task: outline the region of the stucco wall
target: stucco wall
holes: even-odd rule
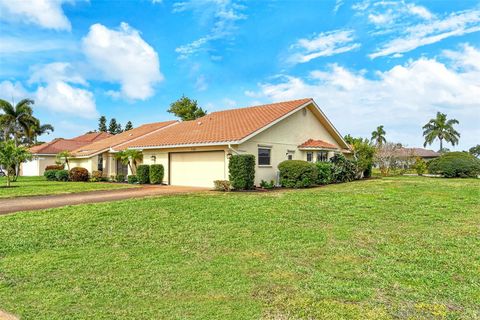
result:
[[[297,146],[309,139],[323,140],[341,148],[333,137],[318,120],[314,113],[306,107],[306,111],[300,110],[268,129],[242,144],[238,146],[237,150],[241,153],[253,154],[258,159],[258,146],[265,146],[271,147],[271,166],[259,166],[257,161],[255,180],[255,184],[259,185],[262,180],[268,181],[277,179],[278,165],[282,161],[287,160],[287,151],[294,151],[291,156],[295,160],[307,160],[305,151],[299,151]],[[333,157],[333,152],[328,154]]]

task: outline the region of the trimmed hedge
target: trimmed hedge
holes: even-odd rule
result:
[[[292,188],[302,188],[309,187],[313,186],[316,182],[318,178],[318,173],[317,166],[313,163],[305,161],[299,160],[287,160],[282,162],[277,166],[280,171],[280,184],[285,187]]]
[[[149,171],[150,183],[153,184],[162,184],[164,175],[164,169],[163,165],[159,164],[153,164],[151,165],[150,166],[150,173]]]
[[[57,181],[61,181],[65,182],[69,180],[69,174],[68,170],[57,170],[55,176],[55,177]]]
[[[118,174],[116,177],[116,182],[124,183],[125,182],[127,177],[123,174]]]
[[[433,160],[428,163],[428,169],[430,173],[436,174],[440,174],[447,178],[451,178],[458,177],[462,178],[473,177],[477,177],[480,173],[480,159],[475,158],[474,156],[468,153],[464,152],[450,152],[442,155],[438,158]]]
[[[332,178],[332,182],[337,183],[347,182],[355,180],[356,176],[357,168],[355,161],[349,160],[345,158],[342,154],[337,154],[329,160],[333,163]]]
[[[229,162],[229,179],[233,188],[239,190],[249,190],[254,188],[255,170],[255,156],[248,154],[240,155],[231,155]]]
[[[80,167],[75,167],[71,169],[69,173],[69,178],[71,181],[78,182],[84,182],[88,181],[89,177],[89,173],[87,169]]]
[[[44,176],[47,180],[48,181],[56,181],[56,174],[58,170],[57,170],[49,169],[51,170],[47,170],[44,172]]]
[[[64,170],[64,165],[48,165],[47,167],[46,165],[45,171],[56,170]]]
[[[134,184],[138,183],[138,179],[136,175],[128,175],[127,180],[128,184]]]
[[[148,165],[139,165],[137,168],[136,174],[138,181],[139,184],[149,184],[150,182],[150,166]]]
[[[318,174],[316,181],[317,184],[322,185],[330,184],[332,182],[332,178],[333,164],[329,162],[318,162],[316,163]]]

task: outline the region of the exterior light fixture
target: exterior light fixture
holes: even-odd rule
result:
[[[156,161],[156,156],[154,155],[151,156],[151,160],[154,164]]]

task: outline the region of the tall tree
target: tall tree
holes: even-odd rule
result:
[[[108,130],[109,133],[114,135],[115,134],[117,133],[118,126],[115,118],[112,118],[110,121],[109,125]]]
[[[475,145],[477,146],[472,147],[469,149],[469,153],[478,158],[480,157],[480,144]]]
[[[34,101],[30,99],[24,99],[20,101],[14,106],[10,103],[0,98],[0,110],[3,111],[2,120],[1,122],[3,127],[4,140],[8,140],[12,134],[16,146],[18,142],[21,137],[29,128],[31,126],[35,124],[35,119],[33,116],[33,111],[31,105],[34,104]]]
[[[375,144],[380,146],[381,145],[386,142],[386,138],[385,137],[386,133],[383,125],[381,125],[377,127],[375,131],[373,131],[371,135],[372,135],[371,140],[375,142]]]
[[[208,112],[199,107],[196,100],[193,100],[183,95],[181,98],[171,104],[169,109],[167,111],[170,113],[172,113],[178,117],[183,121],[195,120],[196,119],[205,116]]]
[[[44,124],[42,125],[38,119],[34,118],[31,126],[26,129],[25,134],[25,141],[23,141],[27,144],[36,144],[38,136],[40,136],[44,134],[48,134],[54,131],[54,127],[52,125],[48,124]]]
[[[102,115],[99,119],[98,130],[101,132],[107,132],[107,128],[106,124],[107,120],[105,116]]]
[[[123,132],[122,127],[120,123],[118,123],[117,126],[116,133],[114,134],[118,134]]]
[[[133,127],[133,126],[131,121],[128,121],[125,126],[125,127],[124,131],[128,131],[134,128]]]
[[[449,142],[454,146],[457,144],[460,137],[460,133],[455,130],[454,127],[455,124],[459,124],[459,120],[453,119],[447,120],[447,115],[439,112],[437,112],[436,118],[432,119],[426,124],[423,127],[423,135],[425,139],[424,147],[433,143],[437,138],[440,142],[440,151],[443,151],[443,141]]]

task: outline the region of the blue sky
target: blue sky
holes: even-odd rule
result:
[[[236,1],[232,0],[178,1],[94,1],[54,0],[50,1],[0,0],[0,96],[7,100],[29,97],[35,100],[34,110],[43,122],[54,124],[56,131],[44,140],[56,137],[71,137],[96,128],[99,115],[114,117],[123,124],[130,119],[135,126],[143,123],[171,119],[172,115],[166,112],[170,103],[184,94],[197,100],[201,106],[211,111],[305,97],[313,97],[342,134],[369,137],[372,130],[380,124],[385,125],[388,140],[411,146],[421,146],[423,142],[421,127],[439,111],[459,120],[460,145],[454,149],[467,149],[480,140],[480,1]]]

